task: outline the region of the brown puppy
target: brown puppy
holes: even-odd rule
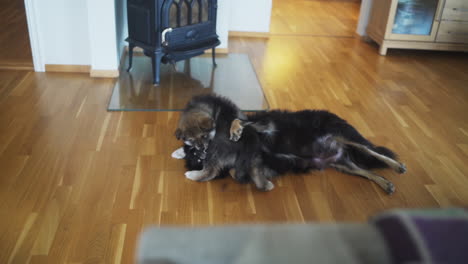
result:
[[[182,114],[175,134],[178,139],[184,141],[184,144],[194,147],[197,151],[201,151],[203,155],[199,154],[196,156],[203,156],[203,169],[189,171],[185,173],[186,178],[196,181],[207,181],[216,177],[225,170],[235,168],[235,174],[233,178],[239,181],[246,181],[252,178],[258,189],[268,191],[274,187],[265,175],[269,170],[263,169],[261,157],[259,134],[252,128],[244,130],[242,134],[242,139],[236,142],[230,140],[230,134],[231,124],[233,120],[246,118],[239,108],[230,101],[225,98],[213,95],[197,96],[191,100]],[[177,150],[175,156],[185,158],[187,153],[178,153],[182,151]]]
[[[196,108],[191,108],[186,111],[184,111],[179,120],[178,127],[175,133],[177,139],[184,141],[184,144],[195,147],[198,150],[206,150],[208,146],[210,140],[214,138],[216,131],[216,116],[211,108],[210,108],[205,105],[201,105],[204,107]]]

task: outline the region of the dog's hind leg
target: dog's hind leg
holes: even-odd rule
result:
[[[253,160],[252,166],[250,171],[250,175],[252,180],[258,189],[264,191],[269,191],[273,189],[275,185],[268,179],[271,179],[273,175],[273,171],[267,168],[262,164],[262,160],[259,158]]]
[[[272,176],[271,170],[266,167],[263,163],[263,162],[262,158],[258,157],[254,157],[251,164],[250,165],[250,176],[252,180],[257,188],[258,189],[265,192],[273,190],[275,186],[269,179],[271,179],[273,175]]]
[[[261,171],[259,168],[254,168],[251,174],[252,180],[258,189],[264,191],[269,191],[273,189],[274,188],[274,184],[270,181],[267,178]]]
[[[357,165],[350,161],[344,161],[344,164],[334,163],[333,162],[330,166],[334,168],[339,171],[351,174],[360,176],[372,181],[379,185],[381,188],[389,194],[392,194],[395,190],[395,188],[393,184],[385,178],[374,173],[370,171],[365,170],[357,166]]]
[[[388,165],[391,168],[398,173],[405,173],[407,169],[406,168],[405,164],[404,164],[386,156],[378,153],[374,151],[368,147],[364,145],[350,141],[340,137],[335,137],[335,139],[339,142],[343,143],[343,144],[351,146],[381,161]]]
[[[244,164],[237,163],[234,168],[234,172],[230,174],[233,179],[240,183],[247,183],[250,181],[250,177],[248,172],[248,168],[245,168]]]

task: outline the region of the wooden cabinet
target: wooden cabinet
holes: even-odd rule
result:
[[[468,51],[468,0],[374,0],[367,30],[368,36],[380,45],[380,55],[386,55],[387,49],[392,48],[406,49],[451,50]]]

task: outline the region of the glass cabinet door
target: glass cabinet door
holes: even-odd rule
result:
[[[397,6],[394,23],[392,29],[392,33],[397,34],[404,34],[427,35],[431,35],[433,21],[434,21],[437,8],[438,0],[399,0]]]
[[[392,16],[393,21],[390,21],[392,26],[388,28],[390,37],[392,39],[402,39],[427,40],[435,38],[435,31],[437,31],[439,17],[437,17],[440,9],[442,0],[394,0],[393,7],[394,12]]]

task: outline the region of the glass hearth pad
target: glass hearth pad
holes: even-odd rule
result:
[[[161,82],[159,86],[152,86],[151,59],[145,56],[133,56],[133,67],[130,72],[122,71],[120,76],[115,85],[108,108],[109,111],[178,111],[183,109],[188,101],[195,95],[214,93],[229,98],[244,111],[256,111],[268,109],[268,104],[249,58],[246,54],[231,54],[227,55],[217,55],[217,67],[213,67],[210,55],[205,55],[178,62],[174,66],[170,64],[163,64],[161,71]]]

